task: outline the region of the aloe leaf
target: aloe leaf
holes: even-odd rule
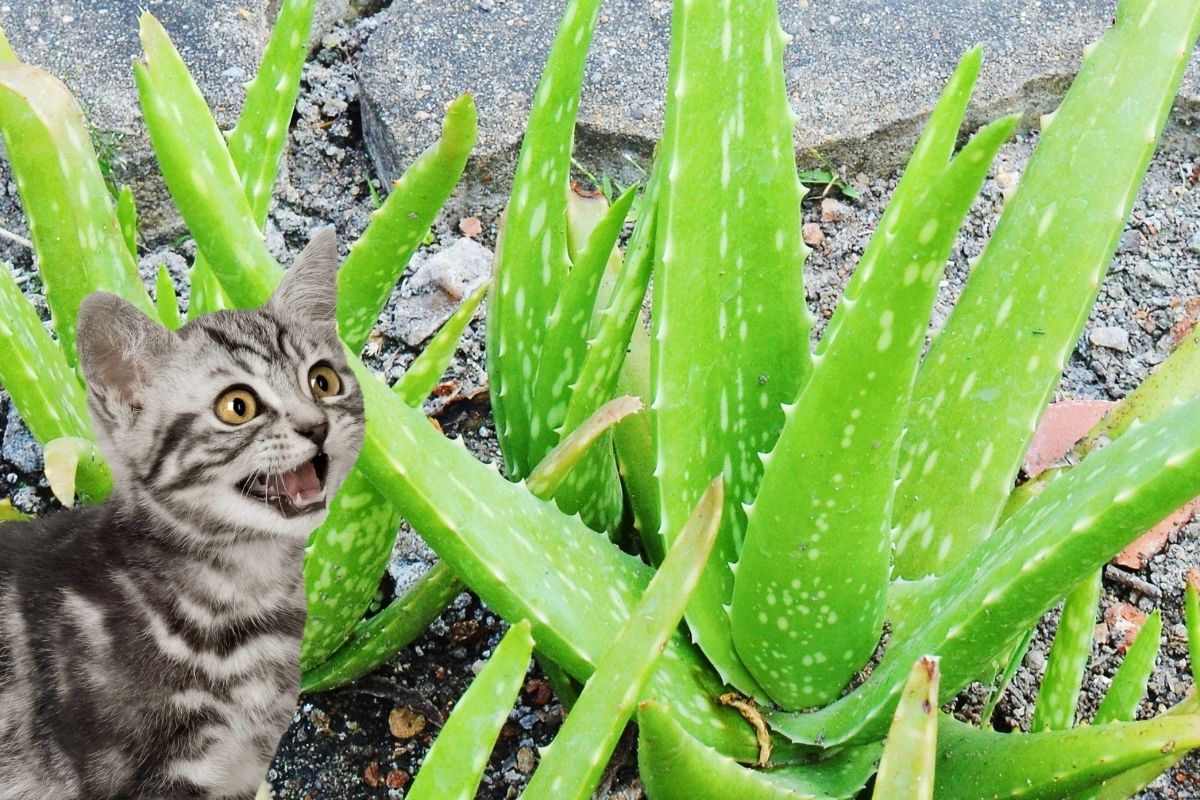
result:
[[[74,373],[68,365],[63,352],[47,332],[31,302],[23,294],[7,264],[0,264],[0,383],[6,390],[33,436],[43,445],[55,439],[76,436],[90,439],[93,435],[87,412],[85,395]]]
[[[16,62],[18,59],[10,44],[6,34],[2,28],[0,28],[0,63]]]
[[[92,291],[104,290],[121,296],[152,317],[157,317],[121,232],[110,194],[99,170],[82,111],[66,87],[58,79],[37,68],[19,63],[4,63],[0,65],[0,129],[28,222],[55,328],[62,351],[71,366],[76,362],[75,339],[76,316],[82,299]]]
[[[600,0],[571,0],[567,3],[536,92],[521,150],[502,236],[497,246],[495,276],[497,287],[489,304],[488,368],[498,432],[508,473],[514,480],[525,476],[540,456],[530,446],[545,434],[535,401],[535,375],[540,365],[558,356],[543,349],[546,323],[556,307],[571,266],[567,240],[566,212],[571,150],[586,57],[597,19]]]
[[[79,437],[62,437],[47,442],[44,451],[44,471],[51,489],[57,499],[67,508],[74,507],[77,492],[86,502],[99,502],[109,494],[113,485],[112,475],[107,464],[91,440]]]
[[[367,477],[361,465],[356,463],[332,501],[326,520],[311,534],[304,564],[304,572],[308,610],[301,648],[301,664],[304,671],[314,670],[324,663],[347,639],[369,605],[388,561],[401,519],[401,511]]]
[[[1187,633],[1189,661],[1194,683],[1200,685],[1200,572],[1193,570],[1187,575],[1187,584],[1185,596],[1185,622]]]
[[[373,617],[358,622],[343,645],[320,666],[303,672],[301,692],[322,691],[345,684],[373,670],[416,638],[445,610],[447,606],[465,587],[444,563],[440,562],[429,569],[420,579]]]
[[[1161,612],[1156,609],[1146,620],[1126,654],[1111,683],[1095,715],[1093,725],[1117,721],[1132,720],[1145,693],[1147,683],[1152,673],[1159,646],[1163,623]]]
[[[659,489],[655,474],[656,456],[653,439],[653,409],[648,407],[646,411],[625,420],[613,431],[613,441],[620,475],[628,497],[635,527],[640,536],[644,550],[652,563],[658,564],[664,556],[665,544],[661,529],[659,513]],[[643,315],[635,310],[631,316],[634,321],[628,344],[628,351],[617,373],[615,391],[630,394],[649,402],[650,388],[650,339],[646,328],[642,325]],[[646,215],[655,213],[652,205]]]
[[[136,262],[137,256],[137,213],[135,200],[131,189],[127,186],[122,186],[117,198],[116,212],[120,229],[127,248]]]
[[[898,574],[906,578],[947,571],[989,535],[1010,491],[1022,457],[1088,315],[1165,120],[1200,25],[1200,7],[1186,0],[1145,3],[1121,0],[1114,25],[1089,52],[1079,74],[1042,136],[1014,197],[1009,200],[994,233],[941,334],[933,341],[918,377],[899,463],[936,461],[931,468],[901,472],[894,522],[907,535],[897,555]],[[988,436],[960,436],[962,419]],[[951,494],[958,498],[952,504],[940,500]]]
[[[639,744],[638,749],[639,771],[648,799],[656,800],[820,800],[854,796],[874,770],[876,748],[847,751],[851,757],[845,762],[838,755],[828,762],[776,770],[756,770],[748,768],[702,743],[683,728],[669,706],[655,702],[643,702],[638,709]],[[865,762],[859,757],[860,753],[867,756]]]
[[[522,796],[531,800],[536,798],[585,800],[591,797],[607,762],[634,709],[635,702],[679,622],[708,557],[718,529],[723,503],[722,485],[718,478],[706,491],[632,613],[597,666],[551,746],[543,749],[542,761]]]
[[[939,747],[934,795],[942,800],[976,800],[980,798],[1013,797],[1041,800],[1064,797],[1136,767],[1161,759],[1164,753],[1182,753],[1200,746],[1200,717],[1164,715],[1148,721],[1115,723],[1031,734],[1003,734],[979,730],[943,715],[939,728]]]
[[[394,185],[382,207],[372,212],[371,221],[361,237],[351,245],[349,253],[338,272],[338,319],[341,337],[355,352],[361,349],[406,266],[422,242],[431,225],[459,179],[476,139],[477,113],[472,94],[463,94],[447,108],[441,138],[420,155]]]
[[[1187,749],[1173,748],[1166,756],[1133,768],[1102,783],[1096,795],[1099,800],[1127,800],[1135,795],[1177,763],[1187,754]],[[1159,718],[1186,716],[1200,714],[1200,698],[1193,693]]]
[[[1046,670],[1039,688],[1035,710],[1030,728],[1031,732],[1069,729],[1074,722],[1079,694],[1091,649],[1101,588],[1101,573],[1098,571],[1077,586],[1067,595],[1047,663]]]
[[[234,307],[220,285],[202,254],[197,254],[189,274],[190,286],[188,307],[186,317],[189,322],[202,314],[221,309]]]
[[[786,408],[786,423],[773,451],[763,458],[765,472],[757,498],[747,508],[748,528],[736,575],[731,614],[734,642],[745,664],[776,702],[791,709],[831,701],[869,658],[879,638],[885,612],[892,537],[890,515],[898,452],[909,396],[941,276],[959,228],[984,179],[993,157],[1019,119],[1011,116],[983,128],[933,183],[909,214],[891,228],[879,230],[857,270],[860,280],[859,296],[838,308],[847,319],[816,360],[813,372],[795,404]],[[848,396],[846,386],[860,387]]]
[[[160,265],[156,273],[155,304],[162,324],[169,329],[174,330],[178,329],[181,324],[178,302],[173,281],[164,263]]]
[[[642,410],[642,402],[637,398],[626,396],[609,401],[587,420],[568,435],[554,448],[530,474],[526,481],[529,491],[537,497],[546,498],[552,497],[568,475],[595,443],[599,439],[615,425],[630,415]]]
[[[140,34],[147,61],[133,64],[144,118],[165,182],[209,267],[235,307],[257,307],[266,301],[282,270],[268,254],[233,161],[204,99],[163,27],[148,11],[140,17]]]
[[[926,657],[915,662],[899,702],[886,740],[873,794],[874,800],[932,800],[937,748],[938,714],[938,687],[939,677],[937,659]]]
[[[6,498],[0,501],[0,523],[24,521],[32,518],[32,517],[17,510],[13,507],[10,499]]]
[[[812,714],[776,713],[771,720],[778,730],[799,741],[832,744],[878,733],[895,702],[911,662],[925,653],[941,656],[942,699],[952,697],[979,674],[1060,598],[1062,587],[1077,585],[1135,538],[1200,492],[1200,399],[1174,408],[1088,456],[1083,463],[1046,487],[947,575],[928,599],[930,612],[895,639],[867,681],[844,698]]]
[[[1036,631],[1036,628],[1029,628],[1013,648],[1007,660],[1006,666],[999,679],[992,688],[987,701],[980,715],[981,722],[990,726],[996,706],[1003,695],[1019,667],[1024,660]]]
[[[485,666],[458,702],[429,751],[415,780],[405,796],[409,800],[470,800],[474,798],[491,750],[515,700],[529,665],[533,642],[528,621],[522,621],[511,627]]]
[[[652,405],[660,498],[660,528],[669,543],[711,478],[723,473],[729,501],[714,555],[686,616],[693,636],[725,680],[748,695],[765,696],[734,650],[727,611],[735,583],[729,564],[736,561],[746,524],[742,504],[754,498],[762,472],[758,452],[770,450],[783,423],[782,404],[793,401],[810,367],[808,335],[812,319],[805,302],[801,267],[807,252],[801,236],[800,205],[804,192],[798,180],[793,149],[794,120],[783,79],[782,55],[787,38],[779,26],[777,4],[768,0],[740,0],[728,3],[676,3],[673,20],[658,207],[652,353]],[[697,369],[697,353],[703,353],[703,369]]]
[[[279,9],[257,73],[247,88],[246,98],[237,123],[228,136],[228,151],[240,179],[255,223],[260,229],[265,222],[276,177],[287,142],[288,130],[299,89],[301,73],[307,54],[307,48],[316,0],[285,0]]]
[[[577,518],[564,516],[553,505],[534,496],[522,486],[505,480],[495,469],[476,460],[463,446],[439,435],[421,413],[400,402],[391,391],[355,359],[351,361],[363,391],[369,423],[359,463],[381,493],[389,497],[452,570],[493,609],[506,619],[531,619],[539,650],[579,680],[585,681],[632,612],[634,600],[650,581],[653,570],[589,529]],[[758,753],[753,732],[737,713],[714,702],[722,687],[698,653],[677,633],[642,696],[671,702],[697,736],[734,757],[754,759]],[[571,602],[548,602],[546,598],[572,598]]]
[[[470,293],[395,383],[394,389],[404,402],[413,407],[419,407],[431,393],[446,370],[457,348],[463,333],[490,287],[485,282]]]
[[[852,304],[875,271],[872,266],[900,222],[914,213],[912,207],[922,201],[945,171],[954,151],[959,132],[982,62],[982,47],[977,45],[964,53],[942,92],[927,122],[876,230],[888,232],[873,237],[845,291],[846,306]],[[839,338],[841,328],[851,316],[842,308],[830,321],[816,352],[823,353],[831,342]]]

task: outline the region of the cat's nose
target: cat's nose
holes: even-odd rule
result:
[[[328,422],[323,422],[314,426],[303,428],[298,428],[297,432],[314,443],[319,447],[323,446],[327,436],[329,427]]]

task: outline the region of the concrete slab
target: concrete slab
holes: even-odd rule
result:
[[[46,0],[42,2],[0,1],[0,21],[20,59],[46,69],[62,79],[78,98],[93,129],[93,138],[101,158],[111,166],[115,181],[134,187],[144,230],[152,234],[178,226],[178,220],[157,170],[140,112],[130,62],[142,54],[138,38],[138,18],[142,8],[151,11],[167,29],[213,110],[219,125],[227,129],[235,123],[245,97],[244,83],[254,75],[268,34],[265,0]],[[7,165],[2,179],[7,183]]]
[[[1022,110],[1030,122],[1056,106],[1079,64],[1082,48],[1110,24],[1116,0],[976,0],[970,3],[939,0],[781,0],[781,23],[794,38],[786,53],[785,66],[791,101],[801,118],[795,142],[802,161],[811,161],[810,147],[852,170],[881,171],[903,164],[945,80],[964,50],[982,40],[987,54],[969,121],[973,126],[1009,110]],[[366,144],[381,175],[392,179],[437,136],[444,104],[461,91],[474,90],[480,113],[480,140],[469,172],[500,191],[507,184],[528,109],[563,3],[542,0],[411,0],[386,8],[359,59]],[[578,147],[596,168],[621,170],[621,152],[631,150],[646,162],[662,127],[670,14],[669,0],[606,0],[589,62],[577,136]],[[1198,92],[1194,65],[1183,90],[1192,107]]]

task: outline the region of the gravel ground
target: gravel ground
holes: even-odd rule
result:
[[[303,697],[269,776],[278,798],[344,800],[402,797],[447,713],[503,633],[506,625],[470,593],[463,593],[421,638],[371,675],[338,690]],[[1200,158],[1169,147],[1156,157],[1082,340],[1067,369],[1058,397],[1117,399],[1130,391],[1191,327],[1200,310]],[[370,17],[334,29],[308,64],[291,136],[291,154],[268,224],[268,243],[285,264],[318,226],[334,224],[343,243],[358,237],[370,217],[372,166],[363,148],[353,56],[375,25]],[[1182,698],[1190,684],[1182,619],[1182,592],[1187,569],[1200,565],[1200,524],[1190,524],[1173,534],[1165,551],[1131,576],[1144,582],[1140,593],[1130,581],[1105,580],[1104,608],[1126,602],[1144,611],[1163,608],[1165,642],[1142,714],[1159,713]],[[809,299],[823,327],[895,184],[895,176],[852,176],[862,201],[812,196],[805,206],[806,232],[815,249],[806,266]],[[537,764],[537,748],[551,741],[564,713],[536,665],[531,670],[487,769],[480,798],[515,798]],[[499,462],[486,395],[481,320],[473,322],[436,399],[427,406],[449,436],[461,436],[478,458]],[[953,252],[935,322],[943,319],[992,228],[1004,197],[1016,184],[1037,136],[1026,133],[1004,148]],[[28,513],[46,513],[57,508],[42,476],[40,452],[0,390],[0,492]],[[1043,625],[992,721],[1001,730],[1027,726],[1053,628],[1053,618]],[[459,236],[460,217],[469,212],[483,222],[479,242],[493,246],[502,198],[473,197],[455,202],[456,215],[438,220],[428,252],[450,246]],[[400,291],[383,317],[370,360],[375,368],[395,378],[417,353],[396,335],[394,314]],[[1085,685],[1084,710],[1094,709],[1120,659],[1108,629],[1099,629]],[[629,737],[620,746],[599,797],[641,797]],[[1143,797],[1200,798],[1200,759],[1191,756]],[[392,571],[380,585],[381,602],[392,596],[395,578],[418,572],[431,556],[409,533],[402,536]],[[180,281],[195,247],[187,242],[148,244],[141,264],[147,277],[163,261]],[[24,288],[45,314],[41,288],[26,250],[0,243],[0,258],[11,259]],[[973,687],[954,707],[966,717],[979,712],[979,687]],[[0,191],[0,210],[17,202],[15,185]]]

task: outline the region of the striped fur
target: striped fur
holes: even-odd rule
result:
[[[281,473],[324,452],[326,499],[330,498],[352,466],[363,437],[363,403],[337,336],[330,302],[336,270],[331,243],[319,236],[291,268],[273,299],[259,311],[217,311],[170,333],[116,297],[94,295],[86,300],[80,316],[80,358],[89,379],[89,405],[100,444],[115,473],[117,489],[105,504],[0,527],[0,800],[146,800],[198,798],[253,798],[281,735],[292,718],[299,682],[299,643],[306,616],[301,564],[307,536],[324,517],[324,510],[289,516],[238,488],[257,472]],[[263,411],[244,426],[230,426],[214,416],[214,400],[233,384],[252,388]],[[330,365],[342,379],[341,395],[317,399],[309,389],[308,369],[318,361]],[[310,434],[318,425],[329,425],[322,444]]]

